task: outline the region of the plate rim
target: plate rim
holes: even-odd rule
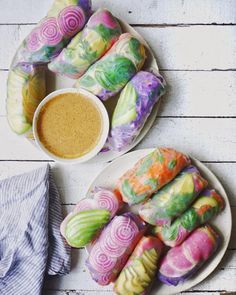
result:
[[[192,162],[195,165],[199,168],[200,172],[204,174],[207,173],[211,179],[215,180],[219,189],[217,189],[223,197],[225,201],[225,207],[227,206],[229,210],[229,214],[227,222],[229,221],[227,228],[229,228],[229,232],[225,240],[225,236],[220,232],[224,239],[221,246],[217,251],[216,255],[210,260],[213,261],[217,258],[215,264],[207,271],[197,274],[196,277],[192,283],[187,280],[182,284],[183,287],[188,282],[188,286],[180,290],[176,290],[175,292],[161,293],[157,288],[156,292],[151,289],[151,294],[169,295],[173,295],[182,292],[186,291],[192,288],[205,280],[208,276],[214,272],[222,260],[227,250],[230,240],[232,232],[232,213],[228,196],[222,184],[219,180],[217,176],[203,163],[194,157],[190,155],[189,156]],[[90,183],[84,197],[88,197],[90,193],[93,188],[98,177],[107,170],[111,169],[111,166],[119,162],[123,158],[129,158],[130,154],[142,154],[138,157],[136,162],[149,153],[155,150],[155,148],[146,148],[144,149],[138,149],[127,153],[115,159],[106,165],[94,178]],[[174,288],[174,286],[168,286],[166,287]],[[88,255],[88,252],[86,246],[85,248]],[[178,285],[177,289],[180,285]]]

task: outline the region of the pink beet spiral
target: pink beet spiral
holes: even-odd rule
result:
[[[111,239],[110,231],[111,230],[107,228],[107,230],[105,234],[101,233],[100,246],[102,251],[111,257],[117,258],[121,257],[124,252],[125,252],[126,248],[124,247],[120,247],[116,242]]]
[[[40,24],[39,31],[39,37],[42,43],[52,46],[56,45],[62,40],[62,36],[59,31],[56,19],[57,18],[51,17],[46,19]]]
[[[95,192],[94,196],[94,200],[95,199],[100,209],[106,209],[110,212],[111,216],[111,218],[115,215],[119,208],[119,204],[118,200],[112,191],[107,190],[103,189],[99,189]]]
[[[39,32],[37,28],[33,30],[29,35],[26,40],[27,48],[31,51],[33,52],[38,50],[42,45],[39,38]]]
[[[83,9],[77,6],[68,6],[62,10],[58,17],[58,22],[60,30],[62,34],[68,37],[70,37],[74,35],[83,28],[84,25],[86,21],[85,13],[84,13]]]
[[[125,217],[121,216],[120,217],[120,218],[113,221],[111,228],[111,239],[120,246],[128,246],[133,240],[139,231],[139,230],[136,224],[133,220],[129,219],[129,223]]]
[[[94,245],[90,253],[89,260],[90,265],[92,266],[94,270],[98,271],[100,273],[106,273],[113,269],[115,267],[116,263],[116,259],[113,259],[108,255],[102,251],[99,245],[97,244],[98,245]]]

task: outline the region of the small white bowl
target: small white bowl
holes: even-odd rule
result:
[[[83,89],[79,88],[66,88],[64,89],[56,90],[48,95],[41,101],[36,110],[34,114],[33,121],[33,134],[36,142],[39,148],[47,155],[54,160],[63,164],[69,164],[82,163],[87,161],[91,159],[98,154],[103,147],[107,139],[109,130],[109,119],[107,111],[105,107],[101,101],[96,96],[89,92]],[[102,119],[102,130],[99,141],[95,147],[91,151],[84,155],[78,158],[68,159],[59,157],[48,151],[41,141],[38,135],[37,128],[37,123],[39,114],[43,106],[49,101],[60,94],[64,94],[65,93],[76,93],[84,95],[94,103],[100,111]]]

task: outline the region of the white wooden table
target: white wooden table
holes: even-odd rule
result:
[[[161,110],[153,128],[146,138],[139,145],[137,149],[164,145],[171,146],[190,154],[202,161],[217,175],[222,182],[230,199],[233,215],[233,229],[232,238],[226,254],[222,262],[214,273],[202,283],[185,293],[192,294],[218,294],[225,291],[236,291],[236,132],[236,0],[128,0],[124,1],[116,0],[93,0],[94,8],[105,7],[111,9],[114,13],[134,26],[148,41],[157,55],[159,66],[168,84],[168,92],[162,102]],[[0,110],[0,179],[38,167],[50,160],[25,140],[13,134],[9,129],[6,119],[5,102],[6,80],[10,63],[15,51],[20,42],[32,29],[37,22],[45,15],[52,0],[0,0],[0,87],[1,91]],[[76,202],[82,197],[91,181],[107,164],[86,164],[79,166],[68,166],[64,167],[52,164],[57,183],[61,193],[64,210],[69,211]],[[84,264],[86,255],[84,250],[73,251],[73,261],[72,272],[67,276],[49,281],[44,293],[50,295],[80,295],[111,294],[110,288],[99,288],[90,278]]]

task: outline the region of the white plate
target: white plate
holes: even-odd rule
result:
[[[217,216],[211,223],[218,231],[222,237],[222,244],[214,257],[205,265],[191,278],[184,283],[180,284],[176,287],[172,286],[168,286],[158,282],[153,286],[151,294],[164,295],[169,295],[174,294],[188,290],[202,281],[217,267],[226,251],[229,243],[232,225],[231,210],[227,195],[223,187],[220,182],[216,177],[204,164],[197,160],[192,158],[192,163],[198,168],[203,176],[208,180],[209,186],[217,190],[221,194],[225,201],[226,205],[222,213]],[[96,186],[100,186],[109,188],[113,188],[118,178],[129,169],[140,159],[154,150],[152,149],[144,149],[131,152],[117,159],[107,166],[95,179],[90,186],[86,196],[88,196],[91,190]]]
[[[95,157],[88,162],[107,162],[112,160],[124,154],[136,146],[144,137],[152,126],[155,120],[158,111],[159,101],[154,107],[152,111],[143,128],[138,136],[133,143],[121,152],[112,151],[102,152]],[[146,49],[147,57],[146,61],[142,70],[147,70],[157,74],[159,71],[156,59],[150,47],[141,35],[128,24],[119,19],[118,19],[120,23],[122,28],[122,32],[128,32],[136,37],[145,45]],[[76,80],[61,76],[49,71],[47,71],[46,75],[47,94],[56,90],[66,88],[74,87],[75,82]],[[117,102],[119,94],[109,99],[104,103],[108,111],[109,116],[111,119],[112,114]],[[27,137],[30,142],[36,145],[34,140],[32,137],[32,132],[30,132]]]

